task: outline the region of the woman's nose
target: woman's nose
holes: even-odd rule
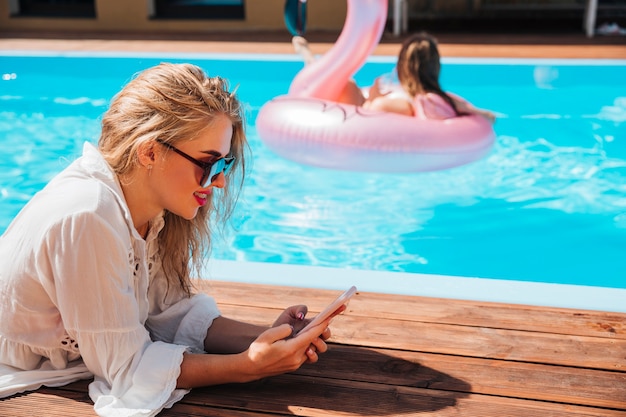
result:
[[[219,188],[224,188],[226,181],[225,174],[222,172],[218,173],[220,174],[215,175],[211,182],[211,186],[213,186]]]

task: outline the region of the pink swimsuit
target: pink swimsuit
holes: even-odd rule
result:
[[[427,119],[437,119],[439,120],[452,118],[457,116],[453,108],[440,96],[434,93],[427,93],[425,94],[420,94],[414,97],[412,103],[415,113],[415,117],[422,120]]]

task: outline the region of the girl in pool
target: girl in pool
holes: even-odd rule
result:
[[[123,88],[104,115],[98,148],[85,143],[83,155],[58,175],[21,210],[0,239],[0,398],[44,385],[57,386],[93,376],[89,391],[99,416],[152,416],[181,399],[190,388],[225,383],[250,381],[295,370],[306,362],[317,362],[319,353],[327,351],[328,320],[293,337],[305,325],[306,305],[288,307],[269,329],[222,317],[214,300],[205,294],[193,294],[190,268],[199,271],[210,242],[212,224],[228,219],[241,184],[231,184],[237,178],[243,182],[245,139],[243,109],[223,78],[206,76],[200,68],[187,64],[162,64],[144,71]]]
[[[392,112],[414,117],[433,119],[444,119],[472,114],[477,114],[486,118],[493,123],[495,119],[494,113],[486,110],[479,109],[458,97],[443,91],[439,84],[440,58],[436,39],[427,33],[421,32],[411,36],[404,41],[398,56],[396,70],[401,90],[385,91],[380,77],[376,79],[366,96],[353,80],[348,82],[337,100],[342,103],[351,104],[374,110]],[[311,63],[315,59],[310,50],[307,41],[302,37],[296,36],[291,40],[297,53],[301,54],[306,64]]]

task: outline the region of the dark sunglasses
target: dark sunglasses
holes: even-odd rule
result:
[[[206,187],[216,180],[217,176],[222,172],[226,175],[232,167],[235,157],[223,157],[211,162],[203,162],[196,159],[187,154],[168,143],[158,140],[156,141],[203,169],[200,181],[200,187]]]

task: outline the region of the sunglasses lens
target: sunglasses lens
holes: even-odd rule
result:
[[[224,159],[218,159],[212,166],[210,172],[209,177],[211,180],[211,182],[214,182],[222,171],[223,171],[224,165]]]
[[[222,172],[226,175],[229,171],[232,166],[235,159],[234,157],[230,158],[223,158],[216,161],[211,165],[210,169],[204,171],[204,175],[201,179],[201,183],[204,188],[212,183],[213,183]]]
[[[224,169],[224,174],[228,174],[228,173],[232,167],[235,160],[235,157],[232,157],[228,158],[224,158],[225,163],[224,166],[223,171]]]

